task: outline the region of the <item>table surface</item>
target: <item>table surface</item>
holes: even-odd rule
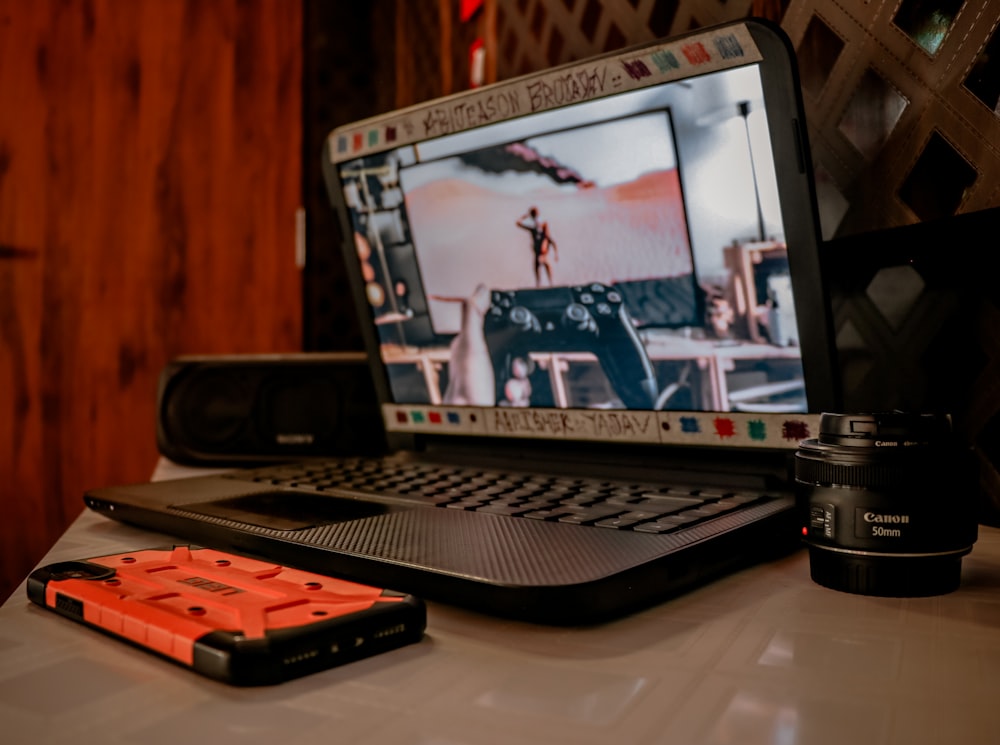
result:
[[[806,552],[744,570],[641,613],[593,628],[550,628],[497,619],[429,602],[427,636],[418,644],[272,687],[239,689],[206,678],[29,604],[23,583],[0,609],[0,743],[130,743],[150,745],[192,742],[285,745],[316,742],[395,745],[644,744],[766,745],[923,744],[997,745],[1000,741],[1000,530],[983,527],[973,552],[963,560],[963,587],[945,596],[917,599],[866,598],[822,588],[810,581]],[[41,563],[170,544],[171,539],[83,512]]]

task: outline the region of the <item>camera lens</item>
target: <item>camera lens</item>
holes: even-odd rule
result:
[[[962,557],[970,551],[977,537],[975,460],[971,452],[958,444],[947,415],[893,412],[866,414],[822,414],[819,437],[801,442],[794,459],[797,496],[803,520],[803,536],[809,548],[811,577],[820,585],[847,592],[879,596],[912,597],[944,594],[959,587]]]
[[[49,565],[45,568],[51,581],[60,581],[72,579],[103,580],[114,576],[115,572],[113,569],[84,561],[67,561]]]

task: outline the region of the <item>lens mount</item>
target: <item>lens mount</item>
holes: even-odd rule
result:
[[[866,554],[862,552],[842,551],[812,544],[809,548],[811,578],[818,584],[836,590],[857,594],[887,597],[925,597],[949,593],[958,588],[961,580],[961,559],[971,548],[959,551],[933,555],[912,555]]]

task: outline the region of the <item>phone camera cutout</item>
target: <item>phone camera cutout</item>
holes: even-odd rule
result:
[[[318,590],[322,588],[322,584],[318,582],[312,581],[305,583],[306,590]]]
[[[221,559],[220,559],[215,561],[215,565],[222,567],[230,566],[231,562],[229,560]]]
[[[119,586],[121,585],[121,581],[117,579],[107,579],[109,580],[105,580],[105,584],[109,585],[110,586]]]
[[[320,617],[328,615],[328,611],[316,610],[318,611],[313,611],[312,614],[314,616]]]
[[[202,607],[198,606],[194,606],[187,609],[190,614],[196,616],[202,616],[206,614],[206,610]]]
[[[122,563],[127,563],[131,564],[136,562],[136,559],[133,557],[124,557],[120,559]]]

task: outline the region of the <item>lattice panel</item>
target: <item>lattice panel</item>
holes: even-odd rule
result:
[[[910,224],[1000,205],[1000,3],[995,0],[945,0],[872,3],[861,0],[795,0],[781,22],[798,50],[813,157],[818,178],[824,237]]]
[[[508,0],[497,0],[497,79],[507,78],[681,32],[747,16],[751,6],[751,0]]]

